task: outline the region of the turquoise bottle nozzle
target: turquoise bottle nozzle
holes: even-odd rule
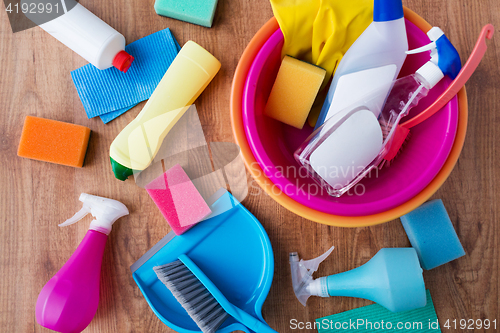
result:
[[[415,249],[411,248],[383,248],[365,264],[352,270],[326,277],[322,277],[314,280],[310,279],[298,294],[293,285],[297,296],[304,306],[309,296],[319,296],[323,297],[338,296],[355,297],[369,299],[383,306],[393,312],[406,311],[426,306],[426,297],[425,286],[420,265]],[[292,275],[293,280],[294,265],[291,257]],[[293,260],[299,263],[298,256]],[[304,280],[295,278],[295,282]]]

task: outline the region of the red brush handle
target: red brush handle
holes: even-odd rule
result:
[[[486,39],[492,39],[494,32],[494,28],[492,24],[487,24],[483,28],[469,59],[467,61],[456,78],[452,82],[433,104],[416,116],[400,125],[403,127],[408,128],[414,127],[433,115],[447,104],[460,90],[465,84],[471,76],[481,61],[487,49]]]

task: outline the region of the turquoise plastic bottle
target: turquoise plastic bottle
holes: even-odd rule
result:
[[[308,298],[312,296],[328,297],[335,296],[357,297],[371,300],[394,312],[406,311],[426,306],[426,297],[425,286],[418,257],[414,248],[383,248],[370,260],[366,264],[349,271],[313,280],[312,275],[318,268],[319,264],[333,251],[332,247],[327,253],[315,259],[304,261],[299,261],[297,253],[290,253],[290,261],[292,272],[292,281],[295,293],[300,302],[305,306]]]
[[[410,310],[426,306],[426,299],[425,286],[422,274],[423,271],[420,265],[415,249],[411,248],[383,248],[372,259],[365,264],[355,269],[326,277],[326,280],[329,296],[342,296],[363,298],[371,300],[385,307],[391,311],[396,312]]]

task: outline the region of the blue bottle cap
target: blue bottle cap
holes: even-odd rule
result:
[[[374,0],[374,4],[373,21],[378,22],[390,21],[399,19],[404,16],[403,9],[402,0]]]

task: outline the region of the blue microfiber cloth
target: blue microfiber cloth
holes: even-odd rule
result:
[[[114,111],[109,112],[99,116],[101,119],[105,124],[116,118],[132,108],[138,104],[133,104],[135,105]]]
[[[71,72],[72,78],[81,101],[89,118],[100,116],[105,123],[122,114],[140,102],[149,98],[162,78],[181,48],[168,28],[140,39],[126,46],[125,50],[135,58],[126,74],[113,67],[106,70],[100,70],[90,64],[84,66]]]
[[[413,310],[394,313],[379,305],[375,304],[332,315],[317,319],[314,324],[319,333],[350,332],[389,332],[422,333],[430,332],[434,333],[441,332],[436,313],[429,290],[426,290],[427,302],[425,307]]]
[[[422,268],[429,270],[456,259],[465,255],[465,252],[455,231],[445,207],[441,199],[437,199],[426,203],[413,211],[405,215],[400,218],[411,244],[415,249],[419,258]]]

